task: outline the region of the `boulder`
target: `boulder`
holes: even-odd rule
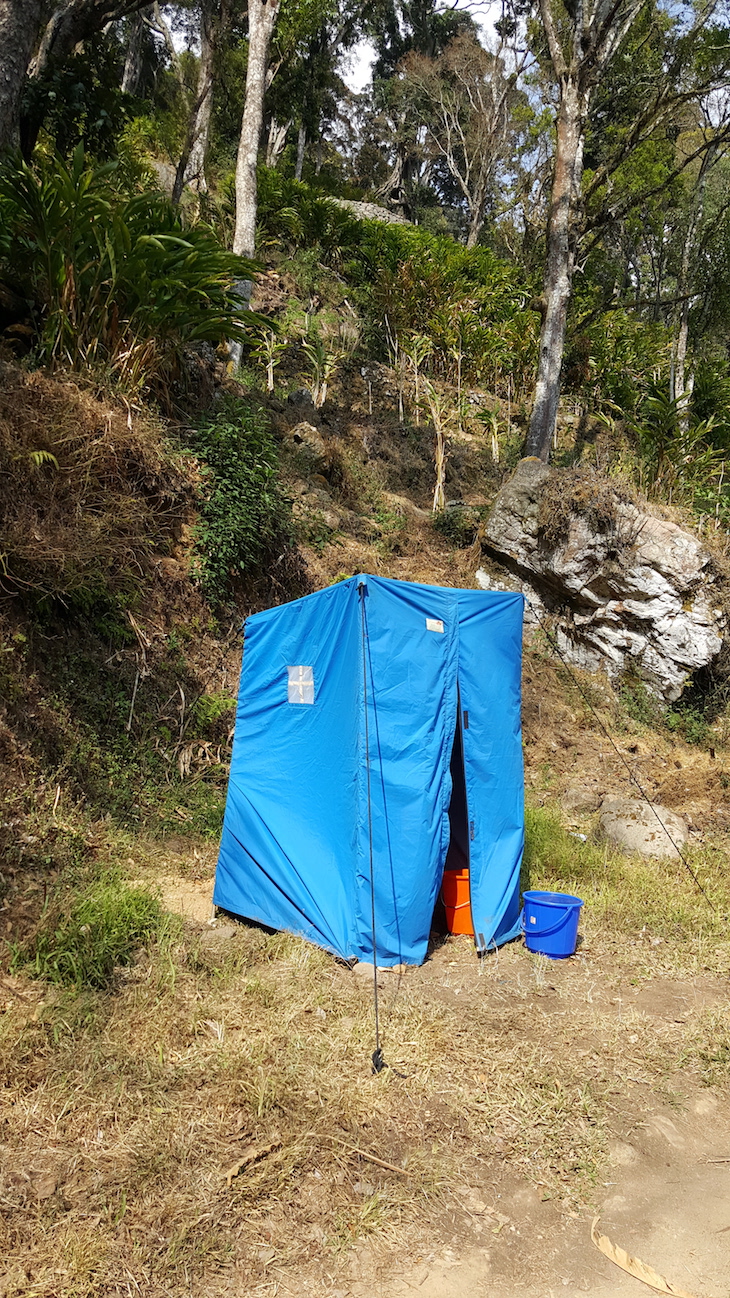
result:
[[[593,671],[604,668],[613,679],[630,668],[662,702],[676,701],[689,675],[712,662],[721,648],[724,620],[710,555],[694,534],[634,503],[604,480],[577,469],[573,479],[563,471],[559,479],[540,460],[523,460],[512,478],[500,489],[482,536],[486,552],[512,574],[537,611],[554,613],[552,628],[564,657],[577,666]],[[559,526],[545,521],[545,503],[554,508],[556,484],[566,495]],[[570,481],[580,484],[579,507],[574,507]]]
[[[658,804],[649,804],[643,800],[624,797],[608,797],[601,804],[600,824],[602,832],[611,843],[627,851],[636,852],[646,856],[665,858],[678,858],[677,848],[682,850],[687,842],[688,830],[685,821],[673,811]],[[666,826],[667,834],[661,825]]]
[[[319,430],[307,421],[303,421],[287,431],[282,438],[289,449],[303,456],[309,466],[313,471],[327,466],[329,457],[325,442]]]
[[[329,202],[349,212],[359,220],[373,220],[388,224],[410,225],[411,223],[403,214],[392,209],[383,207],[374,203],[338,198],[330,198]]]

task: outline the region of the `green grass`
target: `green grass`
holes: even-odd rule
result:
[[[278,449],[265,412],[255,405],[229,396],[190,433],[189,441],[203,467],[204,481],[201,491],[200,515],[195,528],[198,578],[206,596],[213,605],[220,605],[229,597],[232,588],[243,576],[260,569],[274,546],[286,548],[291,541],[291,518],[289,506],[281,494],[277,477]]]
[[[55,984],[83,989],[104,989],[111,984],[116,967],[130,964],[136,951],[160,933],[164,918],[160,903],[153,894],[143,889],[125,886],[114,874],[108,874],[80,894],[59,898],[49,904],[34,935],[26,943],[14,947],[11,967]]]
[[[523,869],[523,888],[553,889],[578,895],[586,902],[580,923],[588,938],[648,934],[662,940],[657,954],[665,962],[688,966],[688,971],[705,967],[710,946],[727,940],[726,916],[730,908],[730,882],[726,852],[710,845],[689,850],[688,859],[710,900],[703,895],[680,860],[658,860],[625,854],[590,836],[584,844],[563,827],[556,809],[526,807],[526,845]]]

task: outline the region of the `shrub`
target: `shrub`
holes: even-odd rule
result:
[[[229,593],[234,582],[258,567],[277,542],[288,544],[290,532],[290,513],[280,493],[277,478],[277,449],[266,417],[260,407],[229,397],[218,410],[200,422],[191,435],[191,443],[203,465],[205,481],[200,519],[195,530],[199,579],[208,599],[219,605]]]
[[[478,534],[480,524],[487,510],[459,504],[451,504],[434,516],[433,523],[434,528],[449,542],[457,548],[467,548],[474,543]]]
[[[116,966],[129,964],[136,950],[159,932],[163,914],[159,901],[147,891],[122,885],[112,876],[99,882],[86,893],[59,904],[50,906],[33,938],[23,946],[14,948],[13,969],[24,968],[32,975],[60,985],[100,989],[109,986]]]
[[[226,251],[205,224],[184,230],[179,214],[163,196],[147,192],[130,198],[120,194],[113,184],[115,164],[92,166],[78,147],[68,165],[56,157],[32,167],[18,160],[7,164],[0,181],[0,274],[22,298],[30,300],[38,353],[45,363],[66,365],[79,369],[90,364],[104,364],[126,385],[153,384],[164,396],[171,379],[180,376],[182,351],[189,344],[244,338],[249,325],[240,319],[236,284],[253,273],[253,264]]]

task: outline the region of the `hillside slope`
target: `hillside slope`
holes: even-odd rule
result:
[[[649,1231],[670,1132],[695,1159],[708,1158],[698,1106],[710,1102],[718,1131],[728,1119],[728,1024],[722,989],[730,964],[726,928],[728,751],[721,721],[688,731],[688,714],[669,727],[632,685],[617,695],[603,678],[566,673],[539,631],[525,650],[523,714],[528,801],[527,881],[584,897],[583,944],[575,961],[547,970],[518,943],[479,965],[468,940],[439,937],[424,969],[384,979],[381,995],[387,1071],[373,1078],[371,985],[299,940],[210,919],[210,893],[222,812],[240,653],[242,615],[358,571],[471,587],[481,562],[478,523],[504,473],[481,421],[453,421],[446,519],[432,522],[433,430],[398,419],[397,375],[382,366],[342,370],[321,410],[296,386],[254,399],[275,431],[283,493],[292,503],[295,531],[211,613],[200,578],[200,522],[211,494],[204,461],[183,429],[109,395],[6,365],[0,419],[4,506],[0,676],[1,952],[0,1235],[0,1275],[6,1296],[193,1295],[283,1292],[397,1293],[416,1283],[435,1298],[455,1293],[452,1272],[505,1297],[546,1292],[567,1276],[577,1294],[595,1279],[588,1224],[599,1207],[623,1234],[641,1221],[638,1243],[683,1266],[682,1248]],[[611,852],[597,837],[596,811],[603,794],[632,791],[623,757],[647,791],[691,819],[691,859],[711,897],[711,909],[679,862],[649,863]],[[697,1226],[703,1284],[717,1282],[716,1219]],[[622,1159],[636,1159],[625,1213],[602,1188]],[[616,1292],[609,1262],[598,1261],[606,1294]],[[673,1175],[682,1176],[682,1159],[670,1141]],[[715,1192],[716,1169],[706,1169],[705,1190]]]

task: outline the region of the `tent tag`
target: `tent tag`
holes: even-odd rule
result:
[[[426,617],[426,629],[430,631],[444,634],[444,624],[442,620]]]

